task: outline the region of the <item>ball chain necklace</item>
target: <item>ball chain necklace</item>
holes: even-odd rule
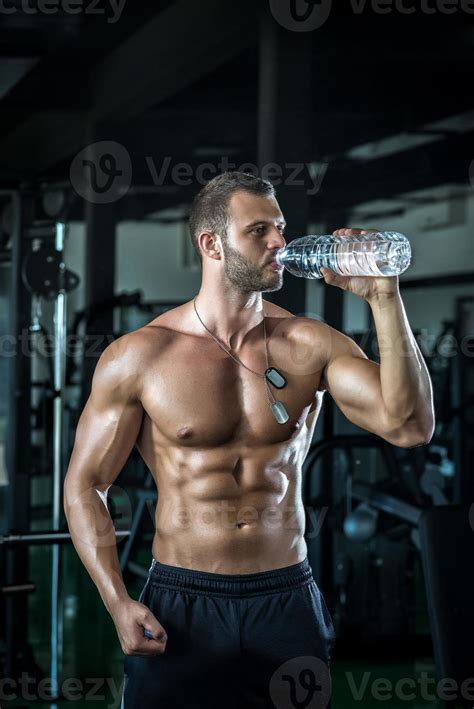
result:
[[[235,355],[223,345],[220,341],[206,326],[199,315],[196,306],[196,296],[193,300],[194,309],[199,320],[210,336],[214,339],[218,346],[222,349],[236,362],[263,380],[266,387],[267,397],[273,414],[276,421],[280,424],[285,424],[289,419],[288,413],[283,403],[275,399],[268,384],[271,383],[276,389],[282,389],[287,385],[287,381],[283,375],[275,368],[269,366],[268,355],[266,331],[265,314],[263,314],[263,322],[265,349],[266,369],[264,374],[255,371],[246,365]]]

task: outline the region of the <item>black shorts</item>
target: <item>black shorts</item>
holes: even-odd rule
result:
[[[217,574],[172,566],[153,561],[148,578],[139,600],[150,609],[167,632],[168,639],[164,654],[153,656],[126,656],[122,709],[291,709],[300,705],[310,709],[324,709],[330,705],[330,664],[335,636],[331,619],[306,558],[300,563],[269,571],[247,574]]]

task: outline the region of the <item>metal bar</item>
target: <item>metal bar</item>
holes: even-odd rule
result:
[[[144,579],[148,578],[148,569],[145,568],[135,562],[131,561],[129,561],[127,565],[127,568],[134,574],[139,577]]]
[[[419,520],[422,510],[391,495],[375,490],[369,485],[361,483],[353,483],[352,493],[354,498],[360,501],[369,502],[371,506],[383,511],[416,526],[419,522]]]
[[[65,271],[65,264],[61,259],[60,268],[60,289],[55,302],[54,323],[55,336],[54,341],[54,386],[55,390],[54,407],[54,418],[53,425],[54,429],[53,442],[53,529],[59,529],[61,518],[61,487],[63,467],[62,452],[63,426],[63,413],[65,401],[65,360],[66,338],[66,292],[64,288],[63,278]],[[64,249],[66,233],[66,225],[59,222],[56,226],[56,240],[55,244],[56,250],[62,254]]]
[[[11,194],[13,215],[11,241],[11,252],[12,256],[9,313],[9,330],[15,338],[18,356],[8,358],[9,411],[7,421],[7,437],[6,464],[9,484],[5,489],[6,513],[4,517],[0,516],[0,529],[3,534],[16,529],[28,529],[29,522],[31,453],[30,425],[31,413],[31,391],[29,387],[31,376],[31,359],[18,344],[20,337],[28,332],[31,308],[31,296],[24,287],[21,277],[21,270],[26,247],[23,235],[25,226],[31,219],[32,203],[29,195],[16,191]],[[20,657],[27,642],[27,623],[17,624],[17,618],[27,618],[27,599],[23,596],[8,596],[5,603],[5,642],[6,646],[5,677],[15,677],[21,663]],[[28,576],[28,549],[13,550],[7,549],[5,555],[5,566],[2,576],[5,583],[14,583]]]
[[[25,583],[23,584],[15,584],[5,585],[0,588],[0,593],[7,595],[12,595],[22,593],[28,593],[32,592],[36,590],[36,585],[33,583]]]
[[[66,326],[66,292],[64,286],[65,265],[63,258],[66,235],[66,224],[58,222],[55,229],[55,247],[61,256],[59,279],[59,291],[56,297],[54,312],[54,387],[55,391],[53,411],[53,507],[52,522],[54,530],[59,530],[61,521],[61,489],[63,473],[63,450],[65,390],[65,376]],[[60,575],[61,557],[61,552],[59,544],[54,544],[52,548],[51,593],[51,667],[50,672],[52,697],[57,697],[59,690],[59,675],[61,670],[62,626]]]
[[[388,443],[370,434],[357,434],[349,435],[337,434],[330,438],[325,438],[312,446],[305,462],[305,468],[307,471],[304,483],[304,499],[310,499],[311,471],[316,461],[326,450],[337,449],[347,449],[351,447],[371,448],[380,449],[391,475],[397,474],[397,464],[392,452]]]
[[[400,289],[419,288],[434,287],[438,288],[444,286],[457,285],[474,282],[474,272],[458,272],[460,273],[447,274],[449,275],[442,274],[435,276],[407,279],[401,277],[399,283]]]
[[[57,225],[53,223],[47,225],[38,225],[32,226],[25,230],[24,234],[27,239],[46,238],[57,239]]]
[[[137,509],[132,519],[130,534],[120,557],[120,565],[122,570],[124,570],[128,564],[133,545],[136,540],[141,522],[143,513],[145,509],[146,500],[144,496],[139,500]]]
[[[22,545],[58,544],[71,542],[71,534],[68,532],[46,531],[44,532],[21,534],[15,534],[0,536],[0,545],[17,546]],[[130,534],[130,530],[121,530],[116,532],[116,536],[117,540],[128,538]]]

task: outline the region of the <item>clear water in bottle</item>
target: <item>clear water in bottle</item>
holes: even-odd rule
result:
[[[330,235],[301,237],[292,241],[276,253],[275,260],[293,275],[310,279],[323,278],[320,268],[326,267],[341,275],[352,276],[393,276],[401,274],[409,267],[411,260],[411,248],[408,239],[402,233],[385,231],[347,236],[336,236]]]

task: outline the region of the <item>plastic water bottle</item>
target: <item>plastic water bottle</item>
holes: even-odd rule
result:
[[[341,275],[348,276],[394,276],[404,272],[411,263],[411,248],[408,240],[402,233],[386,231],[348,236],[338,236],[328,235],[316,236],[310,235],[293,240],[277,252],[275,258],[276,262],[295,276],[311,279],[324,278],[319,268],[326,267]]]

